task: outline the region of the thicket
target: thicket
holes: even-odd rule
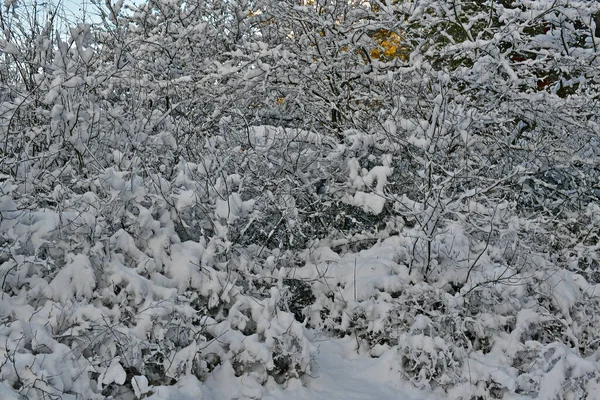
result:
[[[600,209],[599,166],[600,2],[560,0],[470,1],[213,1],[149,0],[137,6],[107,3],[97,25],[74,24],[67,33],[55,30],[54,20],[33,24],[17,11],[20,2],[4,2],[0,21],[0,395],[19,399],[100,399],[134,395],[141,399],[184,378],[202,380],[219,367],[260,383],[310,379],[312,345],[306,334],[308,328],[356,338],[357,350],[374,356],[395,353],[398,373],[418,386],[444,391],[451,398],[514,398],[519,395],[543,398],[592,398],[600,386],[598,340],[600,305],[598,301]]]

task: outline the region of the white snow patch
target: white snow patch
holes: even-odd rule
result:
[[[18,49],[15,45],[11,43],[7,43],[3,49],[2,50],[3,53],[14,55],[19,55],[20,53]]]
[[[366,211],[376,215],[382,212],[383,208],[385,204],[385,198],[377,194],[368,193],[357,191],[353,197],[345,197],[344,201],[348,203],[356,206],[361,207]]]
[[[137,398],[141,398],[142,395],[147,393],[150,389],[149,388],[148,379],[144,376],[134,376],[131,381],[131,384],[135,394]]]
[[[126,380],[126,373],[120,363],[120,358],[116,358],[112,360],[110,366],[106,370],[102,372],[99,378],[99,386],[102,387],[109,385],[114,382],[120,385],[124,384]]]
[[[66,302],[66,301],[74,298],[78,299],[91,297],[93,291],[96,286],[96,282],[95,275],[88,257],[82,254],[75,255],[69,254],[67,263],[59,272],[51,282],[49,286],[53,294],[52,298],[58,301]]]
[[[178,381],[174,386],[163,386],[153,387],[152,390],[154,394],[146,398],[146,400],[201,400],[205,399],[204,392],[204,388],[194,375],[186,375],[181,378]],[[212,399],[209,396],[208,399]],[[219,398],[213,398],[216,400]]]

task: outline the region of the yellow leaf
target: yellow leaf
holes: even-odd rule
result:
[[[383,58],[387,60],[399,57],[402,59],[406,59],[405,51],[407,50],[406,46],[402,46],[402,38],[398,33],[385,29],[379,29],[371,36],[378,46],[369,53],[373,59],[381,59]]]

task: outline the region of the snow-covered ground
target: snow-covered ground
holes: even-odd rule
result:
[[[272,381],[263,386],[250,376],[236,377],[232,368],[227,364],[220,368],[202,384],[192,376],[182,377],[175,386],[147,387],[142,391],[149,395],[148,400],[247,400],[251,399],[274,400],[443,400],[438,394],[414,388],[398,375],[398,369],[394,366],[395,358],[392,351],[378,358],[357,354],[355,349],[356,343],[353,338],[342,338],[315,338],[316,351],[314,361],[314,375],[305,378],[303,382],[296,380],[289,381],[285,388]]]
[[[249,378],[236,378],[229,374],[225,368],[218,372],[204,384],[202,400],[246,399],[259,398],[265,400],[434,400],[443,399],[438,395],[412,387],[403,380],[394,366],[395,358],[390,351],[388,357],[373,358],[366,355],[359,355],[356,351],[356,341],[351,338],[338,339],[324,338],[315,338],[315,344],[318,349],[315,354],[314,375],[306,380],[304,386],[298,381],[289,383],[286,389],[274,384],[261,387]],[[168,397],[163,400],[187,399],[184,397]],[[189,393],[190,400],[199,398]]]

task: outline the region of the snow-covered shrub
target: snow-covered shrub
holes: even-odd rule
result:
[[[130,382],[129,376],[144,375],[152,385],[165,384],[186,374],[195,374],[200,379],[226,359],[231,362],[239,374],[259,373],[254,366],[261,366],[260,380],[272,375],[281,381],[301,375],[309,369],[310,346],[293,314],[276,309],[280,298],[275,286],[266,291],[249,289],[253,273],[228,262],[226,224],[211,237],[201,233],[202,226],[192,225],[201,216],[181,211],[194,206],[203,194],[187,172],[189,164],[183,165],[171,184],[149,185],[133,172],[107,168],[94,179],[81,180],[71,187],[57,187],[52,195],[61,197],[59,210],[48,208],[31,211],[14,211],[30,197],[21,195],[11,179],[2,185],[2,275],[7,337],[15,337],[3,351],[7,361],[1,371],[4,380],[31,398],[41,398],[47,389],[35,387],[36,378],[43,382],[47,373],[41,364],[31,377],[22,376],[21,361],[10,361],[13,353],[26,354],[39,351],[31,341],[46,337],[41,345],[64,358],[62,363],[80,374],[81,387],[61,383],[52,393],[78,393],[88,398],[117,393],[120,386]],[[39,325],[33,333],[21,332],[21,318],[28,314],[52,322]],[[214,194],[210,219],[219,222],[224,216],[220,198]],[[17,314],[10,311],[23,296],[28,299]],[[192,195],[178,188],[180,182],[191,185]],[[177,225],[187,232],[187,240],[181,240]],[[207,194],[202,205],[210,204],[211,196]],[[252,296],[242,294],[243,286]],[[66,346],[64,351],[52,350]],[[73,193],[75,188],[84,194]]]
[[[73,41],[59,43],[54,65],[39,75],[40,83],[33,95],[46,98],[47,110],[26,98],[3,102],[2,133],[3,156],[0,195],[0,265],[2,290],[2,343],[0,377],[14,392],[35,400],[55,396],[92,399],[118,395],[128,389],[151,394],[154,386],[169,385],[192,374],[200,380],[220,365],[232,365],[237,374],[252,375],[262,383],[270,376],[280,382],[308,373],[311,347],[293,314],[279,310],[281,283],[254,284],[266,276],[258,262],[244,263],[244,249],[232,245],[246,242],[243,227],[253,216],[255,202],[243,189],[250,176],[235,174],[237,148],[228,147],[224,136],[215,133],[192,152],[183,140],[191,136],[189,121],[168,111],[144,110],[129,81],[127,64],[106,64],[102,58],[86,60],[95,67],[83,70],[79,52],[80,31],[75,29]],[[44,142],[27,132],[48,133]],[[27,113],[36,117],[35,121],[24,118]]]
[[[463,396],[465,391],[475,396],[499,398],[508,393],[542,393],[550,381],[544,383],[540,380],[553,366],[541,368],[541,360],[547,360],[538,350],[562,345],[568,351],[572,366],[560,371],[579,382],[577,389],[568,377],[555,389],[561,396],[576,393],[582,387],[593,387],[599,366],[588,358],[597,351],[597,345],[591,342],[591,331],[598,328],[598,320],[591,314],[600,312],[593,288],[580,276],[560,270],[540,257],[531,259],[529,268],[522,268],[518,274],[499,267],[490,271],[487,280],[482,273],[476,274],[471,285],[454,288],[451,284],[433,285],[418,281],[418,275],[409,274],[410,237],[394,236],[358,253],[337,254],[328,247],[321,247],[305,254],[307,262],[304,266],[288,268],[287,274],[312,284],[315,302],[304,310],[308,323],[317,328],[324,328],[337,335],[351,335],[355,337],[358,351],[366,351],[377,357],[391,351],[397,353],[397,371],[419,387],[444,387],[453,398]],[[537,378],[525,379],[534,370]],[[501,279],[504,272],[508,279]]]
[[[393,354],[396,371],[417,386],[446,391],[452,397],[498,398],[519,395],[579,398],[598,386],[598,244],[597,169],[599,121],[595,99],[598,91],[597,2],[386,2],[247,2],[151,0],[120,14],[121,2],[107,3],[101,31],[95,33],[84,23],[73,28],[66,37],[53,37],[47,29],[23,52],[2,38],[1,88],[0,129],[0,391],[32,398],[116,398],[128,390],[138,397],[176,396],[180,387],[200,388],[199,382],[218,372],[246,377],[253,385],[294,380],[310,372],[311,345],[302,325],[356,338],[356,349],[377,356]]]

